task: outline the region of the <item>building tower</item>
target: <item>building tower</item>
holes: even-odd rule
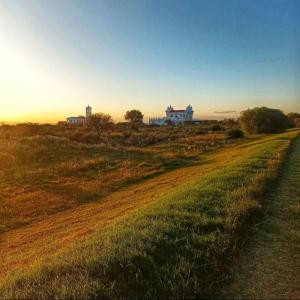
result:
[[[194,112],[191,105],[188,105],[186,108],[186,112],[185,121],[192,121],[193,119],[193,114]]]
[[[92,107],[90,107],[89,104],[86,108],[86,118],[90,117],[92,114]]]

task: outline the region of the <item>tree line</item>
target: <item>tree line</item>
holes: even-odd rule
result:
[[[242,111],[237,123],[245,133],[251,134],[274,133],[279,133],[284,131],[289,128],[296,127],[300,127],[300,113],[294,113],[284,114],[281,110],[264,107],[257,107],[243,111]],[[111,116],[109,114],[97,113],[90,116],[87,121],[87,125],[94,128],[99,138],[102,132],[112,127],[113,123]],[[144,117],[140,110],[135,110],[126,111],[125,120],[127,120],[131,128],[137,130],[143,123],[143,119]],[[234,132],[238,135],[241,135],[241,133]]]
[[[256,108],[246,110],[242,112],[239,121],[241,127],[245,132],[250,134],[275,133],[279,133],[284,131],[289,128],[296,127],[300,127],[300,113],[294,113],[284,114],[281,110],[264,107],[254,107]]]
[[[92,115],[87,119],[87,125],[90,127],[94,128],[96,132],[99,140],[101,136],[101,132],[111,128],[113,124],[112,118],[109,114],[101,113],[97,113]],[[144,117],[142,113],[138,110],[133,110],[127,111],[125,115],[125,120],[129,121],[129,125],[130,124],[132,129],[138,129],[143,123],[143,119]]]

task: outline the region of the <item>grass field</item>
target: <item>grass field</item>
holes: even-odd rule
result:
[[[242,254],[234,270],[234,280],[225,290],[224,296],[229,298],[264,299],[300,299],[300,206],[300,141],[299,137],[290,150],[290,154],[280,175],[278,184],[274,190],[269,193],[265,203],[266,208],[264,217],[254,228],[253,233],[248,240],[249,245]]]
[[[158,151],[157,147],[164,149],[165,145],[154,145],[144,150],[135,149],[125,152],[117,149],[108,151],[101,147],[71,142],[61,138],[45,137],[45,144],[41,143],[41,138],[27,138],[20,143],[13,141],[9,146],[11,150],[6,152],[8,144],[2,144],[1,197],[1,251],[0,292],[4,298],[95,298],[138,297],[177,298],[216,295],[222,286],[229,281],[232,275],[230,269],[237,242],[242,233],[247,234],[246,225],[250,217],[261,215],[266,190],[275,179],[291,143],[300,132],[294,130],[283,134],[257,137],[246,141],[203,153],[180,155],[172,151]],[[135,168],[141,172],[132,173]]]
[[[137,209],[155,199],[156,194],[167,193],[174,184],[187,181],[194,176],[216,167],[224,163],[223,152],[213,156],[216,161],[203,155],[194,157],[189,151],[186,155],[178,155],[164,144],[156,147],[156,150],[151,149],[109,149],[99,146],[76,143],[65,138],[59,138],[51,136],[38,136],[31,138],[23,138],[12,141],[2,141],[2,156],[11,157],[2,161],[6,164],[2,169],[1,184],[1,204],[0,209],[2,236],[2,266],[0,274],[6,273],[31,261],[34,257],[53,251],[76,239],[94,231],[95,227],[114,222],[116,218],[126,215],[129,210]],[[194,138],[208,144],[215,135],[208,135]],[[133,197],[134,201],[130,203],[127,199]],[[105,164],[100,162],[106,160]],[[163,147],[163,151],[158,148]],[[199,164],[199,168],[194,167]],[[232,158],[228,156],[227,160]],[[203,159],[205,163],[203,168]]]
[[[8,139],[0,139],[0,233],[29,224],[35,221],[41,220],[49,215],[75,207],[81,204],[97,200],[120,188],[150,177],[163,173],[172,169],[189,165],[195,162],[199,154],[233,142],[227,141],[222,133],[214,134],[197,135],[197,130],[189,141],[183,140],[184,136],[180,131],[174,134],[172,129],[175,140],[171,142],[161,142],[145,147],[137,147],[117,145],[106,146],[76,142],[66,137],[61,137],[50,135],[40,135],[29,137],[16,137]],[[52,129],[54,134],[61,131]]]

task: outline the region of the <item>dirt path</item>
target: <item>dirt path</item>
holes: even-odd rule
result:
[[[253,245],[242,255],[239,265],[234,272],[236,277],[232,285],[226,288],[225,295],[231,298],[238,299],[300,299],[300,138],[298,138],[291,151],[283,171],[279,184],[272,197],[270,197],[269,209],[262,224],[257,231]]]
[[[148,205],[165,194],[170,194],[173,187],[189,182],[194,178],[198,178],[208,173],[225,166],[231,161],[249,153],[261,145],[261,141],[257,140],[242,144],[238,146],[232,146],[201,155],[201,162],[196,165],[175,170],[127,187],[111,194],[100,201],[86,204],[50,216],[42,220],[20,228],[11,230],[5,233],[0,236],[0,277],[5,275],[12,271],[23,267],[34,262],[37,258],[54,253],[68,244],[74,241],[85,237],[91,234],[97,230],[103,230],[108,226],[117,222],[129,214]]]

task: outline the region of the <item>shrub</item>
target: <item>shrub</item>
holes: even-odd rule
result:
[[[231,139],[240,138],[244,137],[244,132],[240,129],[232,129],[228,131],[227,130],[226,136],[227,134],[227,137]]]
[[[92,128],[97,132],[97,136],[99,141],[101,140],[101,133],[108,130],[108,129],[112,128],[113,124],[111,116],[107,114],[101,113],[91,115],[87,120],[87,123],[88,127]]]
[[[213,125],[210,129],[212,131],[221,131],[222,129],[222,127],[218,124]]]
[[[281,110],[264,107],[255,107],[255,108],[247,110],[242,112],[239,120],[242,127],[246,132],[251,134],[270,133],[277,133],[281,132],[285,130],[289,127],[289,122],[287,117]]]
[[[96,132],[88,131],[84,131],[76,130],[70,134],[69,138],[73,141],[85,143],[95,143],[99,142],[99,140],[97,136]],[[101,142],[103,138],[101,136],[100,140]]]
[[[298,113],[288,113],[287,117],[289,121],[290,126],[293,127],[300,127],[300,114]]]
[[[196,126],[197,124],[193,121],[184,121],[184,125],[189,126]]]
[[[168,119],[165,121],[165,125],[170,126],[175,126],[175,124],[172,120]]]
[[[196,135],[202,135],[206,133],[204,130],[200,129],[196,131],[195,134]]]

